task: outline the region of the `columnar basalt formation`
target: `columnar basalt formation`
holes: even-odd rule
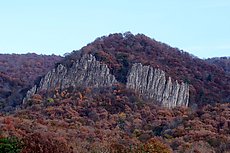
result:
[[[117,82],[114,76],[110,74],[109,69],[106,64],[102,64],[98,61],[96,61],[95,57],[90,54],[85,54],[80,59],[73,63],[73,65],[69,68],[65,67],[64,65],[60,64],[54,69],[48,72],[40,82],[40,83],[37,88],[35,85],[32,89],[27,92],[27,95],[24,101],[29,98],[34,94],[39,91],[47,91],[51,89],[58,89],[62,90],[69,87],[73,87],[74,88],[78,86],[103,87],[107,86],[111,86],[115,83]]]
[[[152,98],[156,100],[158,102],[164,107],[173,108],[173,107],[182,106],[188,106],[189,98],[189,85],[185,83],[183,83],[179,84],[178,81],[172,82],[171,76],[167,79],[164,71],[157,69],[155,69],[149,66],[144,66],[139,63],[135,63],[132,67],[128,75],[127,80],[127,85],[126,83],[127,88],[133,89],[139,92],[143,95],[148,98]]]
[[[40,91],[47,91],[55,89],[63,90],[69,87],[77,88],[78,86],[93,87],[106,87],[111,86],[118,82],[115,78],[110,72],[109,68],[105,65],[96,60],[95,57],[90,54],[84,54],[80,59],[73,63],[71,67],[67,68],[65,65],[60,64],[54,69],[48,72],[41,80],[39,85],[35,86],[27,92],[27,95],[24,100],[25,101],[27,100],[36,93]],[[189,88],[188,84],[184,83],[179,84],[178,81],[172,81],[170,76],[166,79],[165,72],[159,69],[155,69],[149,66],[144,66],[139,63],[135,63],[132,67],[127,77],[127,82],[126,87],[135,90],[139,92],[144,96],[149,99],[154,99],[164,107],[172,108],[178,106],[188,106],[189,96]]]
[[[98,61],[96,61],[95,57],[90,54],[85,54],[81,59],[77,61],[68,69],[60,63],[57,68],[47,73],[43,79],[41,81],[38,89],[41,90],[47,90],[55,88],[65,89],[71,86],[73,87],[81,85],[86,86],[98,87],[111,86],[115,83],[117,82],[114,76],[110,74],[109,69],[106,64],[102,64]]]

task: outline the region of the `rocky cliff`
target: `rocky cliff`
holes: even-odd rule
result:
[[[60,64],[54,69],[48,72],[45,76],[40,82],[39,86],[34,86],[32,89],[27,92],[27,95],[24,101],[31,97],[33,95],[37,92],[42,91],[47,91],[51,89],[59,89],[61,90],[69,87],[84,86],[98,87],[111,86],[115,83],[117,82],[114,76],[110,74],[109,69],[106,64],[102,64],[98,61],[96,61],[95,57],[90,54],[84,54],[80,59],[73,63],[73,65],[69,68],[65,67],[64,65]]]
[[[62,90],[69,87],[85,86],[96,87],[102,87],[111,86],[115,83],[118,83],[114,76],[110,73],[109,69],[106,64],[102,64],[98,61],[96,61],[95,57],[90,54],[85,54],[78,60],[69,68],[65,67],[64,65],[60,64],[54,69],[48,72],[45,76],[40,82],[39,86],[35,86],[27,92],[27,97],[23,100],[25,101],[37,92],[42,91],[46,91],[54,89],[58,89]],[[154,69],[149,66],[144,66],[139,63],[135,63],[132,67],[127,77],[127,82],[126,87],[138,91],[147,98],[151,98],[155,100],[159,103],[164,107],[172,108],[178,106],[188,106],[189,94],[189,88],[187,84],[183,83],[179,84],[177,81],[173,82],[170,77],[167,79],[164,71],[158,69]]]
[[[140,92],[142,94],[148,98],[152,98],[158,101],[161,105],[165,107],[172,108],[178,106],[188,106],[189,96],[189,88],[188,84],[183,83],[179,84],[178,81],[172,82],[171,77],[167,79],[164,71],[157,69],[153,69],[152,67],[148,66],[144,66],[139,63],[135,63],[132,67],[128,75],[127,80],[127,88],[130,88]]]

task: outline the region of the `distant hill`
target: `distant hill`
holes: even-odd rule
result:
[[[213,58],[209,58],[204,61],[206,61],[211,64],[214,64],[225,71],[225,72],[230,73],[230,57],[217,57]]]
[[[5,111],[13,110],[11,109],[21,103],[22,99],[26,92],[34,83],[34,81],[48,72],[54,66],[56,62],[60,61],[63,57],[53,55],[51,56],[44,55],[30,54],[0,54],[0,83],[1,81],[0,90],[1,90],[0,95],[0,104],[1,102],[0,110],[7,110]]]

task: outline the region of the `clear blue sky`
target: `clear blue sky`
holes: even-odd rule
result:
[[[182,0],[118,0],[114,1],[102,0],[39,0],[2,0],[0,3],[0,53],[21,53],[34,52],[40,54],[56,54],[63,55],[64,53],[79,49],[92,41],[98,37],[112,33],[130,31],[135,34],[142,33],[159,41],[164,42],[174,47],[177,47],[202,58],[206,57],[221,56],[230,56],[230,0],[192,0],[188,1]]]

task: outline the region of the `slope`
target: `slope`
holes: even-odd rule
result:
[[[171,76],[174,80],[178,80],[181,82],[185,82],[190,84],[190,105],[201,105],[209,103],[221,102],[225,102],[230,101],[230,77],[223,70],[200,59],[188,53],[177,48],[173,48],[166,44],[157,41],[146,36],[142,34],[134,35],[128,32],[129,33],[122,34],[118,33],[105,36],[98,38],[93,42],[84,47],[79,51],[75,51],[69,55],[61,62],[63,65],[70,66],[75,60],[75,59],[84,54],[89,53],[93,55],[100,61],[108,65],[112,74],[115,75],[116,79],[120,82],[125,83],[127,82],[127,75],[133,63],[141,63],[145,65],[149,65],[154,68],[158,68],[166,72],[166,76]]]
[[[23,55],[15,54],[0,54],[0,84],[1,82],[0,88],[1,92],[0,93],[0,105],[1,103],[0,112],[4,111],[8,112],[15,109],[14,108],[18,105],[22,103],[22,99],[25,95],[26,91],[33,85],[36,80],[39,80],[39,77],[43,76],[45,74],[53,67],[54,67],[55,63],[61,60],[60,56],[51,55],[53,56],[40,55],[32,54],[21,54]]]

